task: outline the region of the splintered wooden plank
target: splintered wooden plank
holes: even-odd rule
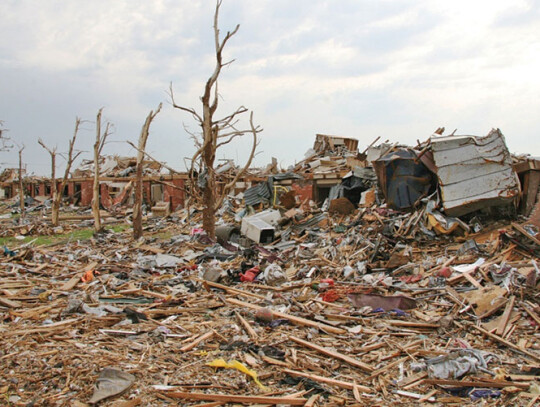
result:
[[[165,250],[164,250],[160,248],[148,245],[143,244],[138,246],[135,248],[143,251],[147,251],[156,254],[160,254],[165,253]]]
[[[233,403],[246,403],[269,404],[275,405],[279,404],[288,405],[304,405],[308,399],[302,398],[278,397],[252,396],[218,394],[195,393],[185,392],[163,392],[167,397],[191,400],[200,400],[217,401]]]
[[[0,297],[0,304],[9,308],[18,308],[22,307],[22,304],[21,303],[17,301],[11,300],[5,297]]]
[[[323,354],[345,362],[351,365],[359,368],[369,373],[373,372],[373,368],[367,364],[359,360],[349,356],[315,344],[290,335],[289,339],[301,345],[314,350],[318,352]]]
[[[53,323],[42,327],[22,329],[11,331],[6,332],[5,335],[12,336],[17,335],[21,335],[37,333],[43,333],[53,331],[57,329],[63,330],[67,326],[81,321],[83,318],[73,318],[75,319],[70,319]]]
[[[205,280],[197,280],[202,282],[204,286],[209,286],[215,288],[221,289],[232,294],[238,294],[246,296],[251,297],[262,299],[266,298],[262,295],[258,294],[231,287],[217,283]]]
[[[200,343],[207,339],[208,339],[213,336],[215,332],[212,329],[204,334],[195,339],[195,340],[187,345],[186,345],[180,349],[180,351],[185,352],[186,352],[193,349],[194,348]]]
[[[496,333],[496,334],[500,336],[504,334],[505,331],[512,312],[513,307],[515,302],[515,296],[511,296],[509,301],[506,306],[505,310],[497,328]]]
[[[527,307],[528,306],[523,305],[523,309],[540,325],[540,317],[532,310]]]
[[[60,287],[60,291],[68,291],[72,289],[77,285],[81,278],[82,273],[77,273],[69,280]]]
[[[320,396],[320,394],[313,394],[308,400],[305,404],[304,407],[314,407],[316,403]]]
[[[308,326],[317,328],[323,330],[327,332],[338,334],[342,334],[348,332],[345,330],[340,328],[334,327],[328,325],[303,318],[276,311],[272,311],[272,314],[276,317],[288,320],[297,325]],[[227,298],[226,301],[227,303],[238,306],[245,307],[257,310],[262,309],[263,307],[253,304],[242,301],[232,298]]]
[[[477,381],[473,380],[456,380],[434,379],[424,379],[423,383],[435,385],[443,385],[463,387],[478,387],[495,388],[516,387],[524,389],[530,387],[529,383],[520,383],[512,381],[480,380]]]
[[[409,321],[393,320],[385,320],[384,322],[394,326],[397,326],[413,328],[437,329],[440,328],[440,324],[435,324],[420,322]]]
[[[284,369],[283,372],[290,375],[294,376],[307,378],[317,382],[323,383],[346,389],[353,390],[355,387],[359,390],[368,393],[372,393],[373,389],[368,387],[357,384],[352,382],[348,382],[308,373],[296,371],[288,369]]]
[[[86,272],[90,270],[92,270],[96,268],[98,264],[97,262],[93,262],[89,264],[88,264],[81,272],[77,273],[69,280],[60,287],[60,291],[68,291],[72,289],[79,283],[81,278],[84,274]]]
[[[249,323],[250,322],[246,321],[235,309],[235,314],[237,318],[244,328],[248,334],[252,339],[256,340],[258,339],[258,335]]]
[[[535,237],[531,235],[520,225],[516,223],[512,223],[512,227],[519,232],[525,237],[526,237],[537,245],[539,245],[540,247],[540,240]]]
[[[422,401],[436,402],[435,401],[437,400],[433,397],[432,397],[435,391],[430,393],[426,395],[415,393],[401,390],[397,390],[396,389],[395,394],[412,398]]]
[[[512,343],[499,336],[488,331],[480,327],[470,324],[469,326],[479,331],[485,335],[509,347],[530,357],[536,360],[540,361],[540,355],[535,354]]]
[[[411,356],[406,356],[402,358],[394,361],[379,369],[371,373],[371,374],[368,379],[369,380],[375,378],[388,370],[401,363],[403,363],[408,360]],[[414,351],[411,355],[412,355],[416,354],[415,353]]]

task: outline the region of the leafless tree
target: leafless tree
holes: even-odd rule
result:
[[[20,222],[21,224],[25,217],[25,196],[24,189],[23,174],[23,170],[22,153],[25,147],[23,144],[19,149],[18,154],[19,158],[18,177],[19,189],[20,211]]]
[[[73,162],[74,162],[81,152],[77,152],[74,156],[74,146],[78,132],[81,123],[81,119],[77,117],[76,120],[74,133],[72,138],[69,142],[69,146],[67,158],[66,168],[59,189],[57,189],[56,176],[56,147],[52,149],[46,146],[40,138],[38,142],[44,149],[48,151],[51,157],[51,194],[52,198],[51,219],[52,226],[57,226],[59,223],[59,213],[61,200]]]
[[[94,145],[94,172],[93,189],[92,208],[92,212],[94,219],[94,232],[101,232],[102,230],[100,211],[100,185],[99,181],[100,173],[100,165],[99,161],[103,147],[104,147],[106,140],[110,133],[110,123],[106,122],[105,129],[102,134],[101,127],[101,117],[103,108],[100,108],[97,114],[96,121],[96,139]]]
[[[13,146],[13,144],[10,144],[11,140],[6,134],[8,130],[4,128],[4,123],[1,119],[0,122],[0,151],[9,151]]]
[[[220,96],[218,92],[218,79],[222,69],[234,61],[223,62],[222,56],[224,48],[230,38],[237,33],[239,26],[238,24],[233,31],[229,31],[221,40],[218,25],[219,10],[223,0],[217,0],[214,16],[215,65],[214,71],[206,82],[201,100],[202,104],[202,114],[198,113],[195,109],[177,105],[175,101],[172,86],[170,88],[170,95],[173,106],[192,115],[200,127],[202,132],[199,136],[194,135],[196,150],[191,159],[190,175],[193,198],[203,205],[203,228],[210,237],[215,238],[215,215],[227,194],[250,166],[254,156],[258,142],[258,134],[263,130],[258,126],[253,125],[253,112],[249,116],[249,128],[242,128],[238,126],[239,118],[249,110],[242,105],[232,113],[222,118],[216,119],[214,115],[217,109]],[[216,178],[215,165],[216,151],[221,147],[228,144],[235,139],[251,133],[253,139],[251,152],[244,166],[236,174],[234,178],[223,186],[218,193]]]
[[[163,105],[160,103],[156,111],[150,111],[142,128],[138,143],[138,152],[136,166],[135,200],[133,210],[133,238],[136,240],[142,236],[143,229],[142,224],[142,211],[143,189],[143,162],[145,154],[146,145],[149,134],[149,129],[153,120],[160,111]]]

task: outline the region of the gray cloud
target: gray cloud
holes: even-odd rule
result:
[[[536,54],[540,35],[536,3],[523,1],[509,4],[504,0],[442,3],[427,1],[269,1],[224,0],[220,21],[222,35],[238,23],[242,26],[225,51],[225,57],[236,61],[223,71],[220,86],[222,97],[220,112],[224,114],[242,104],[254,110],[256,119],[265,129],[257,164],[265,164],[272,155],[281,158],[284,166],[302,158],[317,132],[359,137],[361,145],[370,143],[377,136],[410,143],[428,136],[439,124],[466,133],[486,134],[492,126],[501,128],[511,149],[540,155],[538,107],[540,57]],[[166,99],[169,82],[173,82],[177,102],[197,108],[204,83],[213,68],[213,41],[212,24],[213,2],[184,0],[75,2],[63,0],[35,2],[7,0],[0,4],[3,22],[0,28],[0,116],[13,137],[24,144],[30,170],[39,173],[48,173],[48,159],[36,142],[38,137],[62,149],[72,131],[75,115],[91,121],[99,108],[105,106],[105,114],[115,125],[114,143],[107,145],[105,153],[134,154],[121,140],[135,140],[147,112]],[[148,150],[179,169],[194,148],[183,128],[184,124],[197,131],[192,118],[166,105],[153,124]],[[93,137],[92,123],[87,123],[80,137],[80,149],[90,151]],[[240,159],[250,146],[244,141],[223,152]]]

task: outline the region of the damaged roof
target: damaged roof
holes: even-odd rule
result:
[[[498,129],[494,129],[485,137],[465,136],[455,136],[437,137],[431,139],[431,147],[438,177],[445,213],[451,216],[460,216],[483,207],[506,204],[518,198],[520,193],[519,180],[512,167],[511,157],[506,145],[502,132]]]

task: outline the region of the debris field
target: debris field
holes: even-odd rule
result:
[[[61,230],[72,237],[50,243],[27,242],[4,247],[0,270],[0,397],[4,406],[48,406],[279,405],[324,406],[451,405],[531,406],[540,404],[540,236],[537,225],[527,217],[503,210],[478,211],[479,206],[447,185],[443,196],[433,196],[433,186],[455,173],[441,173],[445,144],[435,142],[436,177],[409,165],[420,155],[397,154],[395,147],[384,148],[376,159],[393,153],[375,165],[375,172],[353,166],[351,178],[319,205],[291,194],[268,198],[265,183],[228,198],[220,211],[216,240],[209,238],[200,227],[202,215],[198,207],[177,208],[164,216],[146,217],[143,239],[133,241],[127,212],[118,209],[103,222],[107,225],[129,225],[123,228],[110,228],[87,239],[73,237],[75,232],[90,225],[82,208],[64,208]],[[47,209],[29,212],[25,224],[16,224],[9,218],[2,218],[2,236],[38,236],[58,234],[44,220]],[[316,167],[325,166],[324,172],[337,173],[333,163],[347,159],[319,149],[294,170],[305,169],[317,178]],[[514,188],[513,174],[501,171],[507,190]],[[349,194],[361,183],[361,196],[353,205]],[[507,203],[502,193],[492,197],[487,189],[482,198]],[[406,179],[395,185],[397,167]],[[406,184],[409,188],[406,197],[400,189]],[[4,213],[12,209],[4,203]]]

